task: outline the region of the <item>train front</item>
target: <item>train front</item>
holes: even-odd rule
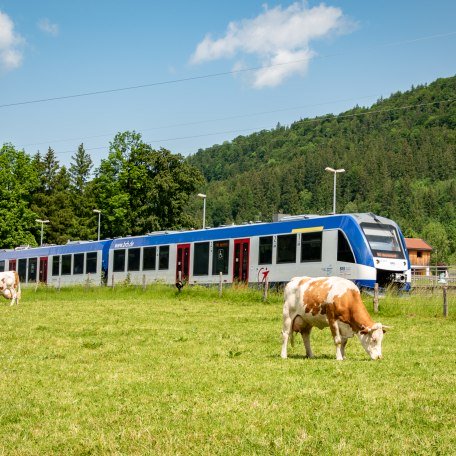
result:
[[[405,240],[399,228],[396,223],[383,217],[379,217],[372,214],[372,221],[364,221],[360,223],[361,228],[366,238],[373,256],[374,265],[376,269],[377,276],[376,280],[381,288],[393,287],[402,290],[409,291],[411,286],[411,272],[409,256],[405,244]]]

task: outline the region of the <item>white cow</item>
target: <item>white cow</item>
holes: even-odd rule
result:
[[[346,279],[338,277],[320,277],[316,278],[304,277],[295,277],[286,285],[284,296],[282,342],[281,358],[287,358],[287,345],[289,336],[293,339],[293,333],[298,331],[302,335],[307,357],[311,358],[313,355],[310,344],[310,332],[314,326],[322,329],[329,326],[336,346],[336,360],[343,360],[345,356],[345,347],[348,339],[356,334],[365,350],[372,359],[378,359],[382,357],[382,341],[384,332],[387,327],[373,321],[362,301],[358,287],[352,282]]]
[[[15,271],[8,271],[4,272],[0,272],[0,293],[3,297],[7,299],[11,299],[10,305],[18,304],[21,297],[21,288],[18,273]]]

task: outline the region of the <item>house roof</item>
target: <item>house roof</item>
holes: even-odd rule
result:
[[[423,240],[418,238],[405,238],[407,250],[433,251],[432,247]]]

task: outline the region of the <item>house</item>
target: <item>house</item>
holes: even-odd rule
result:
[[[412,274],[419,275],[430,275],[430,256],[432,251],[432,247],[423,240],[418,238],[405,238],[406,244],[407,249],[409,253],[410,262],[411,264]]]

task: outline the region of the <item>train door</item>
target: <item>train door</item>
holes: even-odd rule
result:
[[[248,282],[249,255],[249,251],[250,239],[238,239],[234,241],[234,248],[233,271],[233,282]]]
[[[16,261],[15,259],[13,260],[9,260],[9,271],[14,271],[18,270],[16,268]]]
[[[48,263],[48,257],[40,257],[39,270],[39,282],[43,283],[47,283]]]
[[[187,281],[189,278],[189,270],[190,248],[190,244],[178,244],[177,247],[176,277],[176,281]]]

